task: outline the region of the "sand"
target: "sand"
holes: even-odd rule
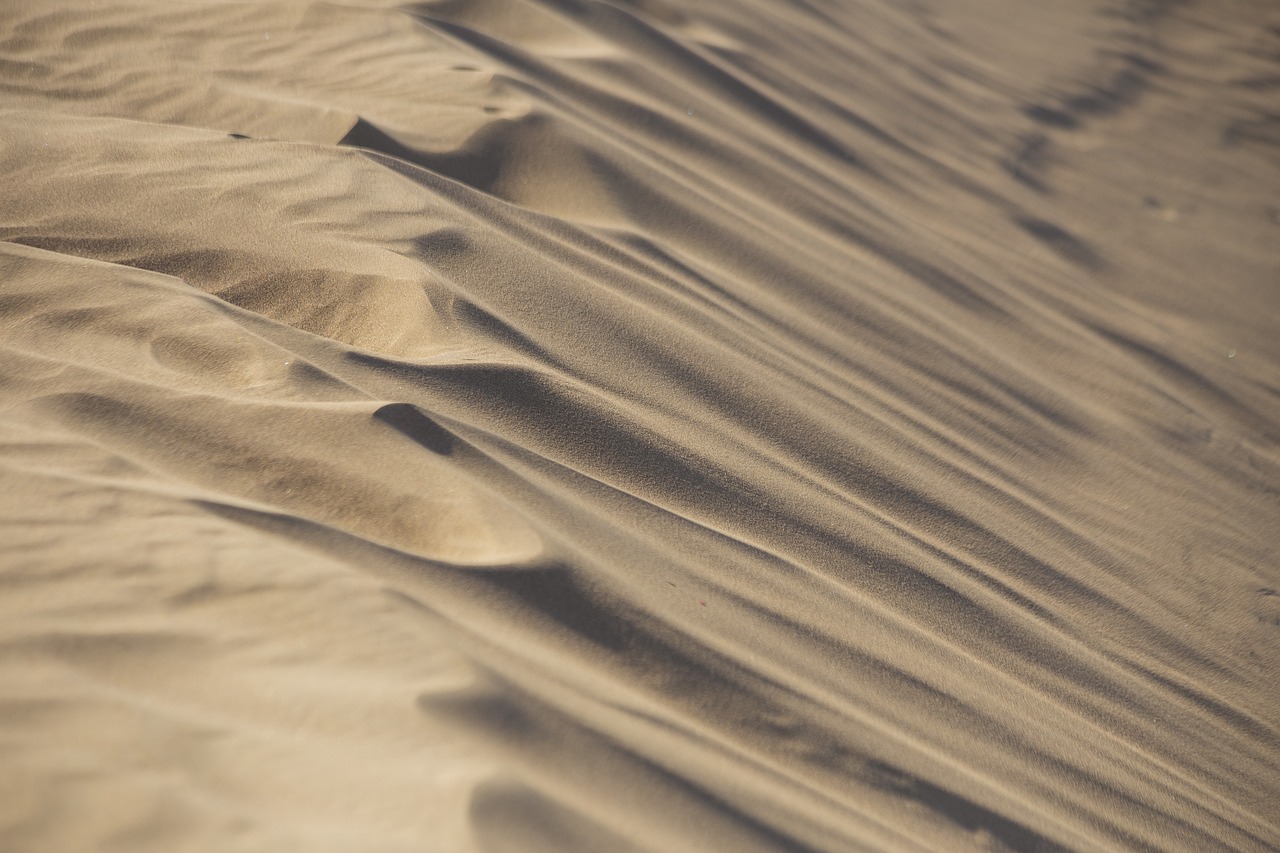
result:
[[[450,0],[422,3],[11,0],[0,6],[0,842],[6,853],[88,851],[1192,851],[1280,849],[1280,10],[1271,0],[845,0]]]

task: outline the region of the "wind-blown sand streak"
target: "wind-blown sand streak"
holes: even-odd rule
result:
[[[449,0],[433,3],[13,3],[0,12],[0,567],[0,846],[7,850],[1265,850],[1280,844],[1280,180],[1274,100],[1280,75],[1280,17],[1268,2],[926,3],[738,0],[686,9],[657,0]]]

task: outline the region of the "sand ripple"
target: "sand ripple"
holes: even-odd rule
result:
[[[0,846],[7,850],[1001,850],[1265,850],[1280,846],[1280,523],[1280,413],[1275,12],[1262,3],[1105,3],[1034,12],[1009,1],[676,4],[667,0],[448,0],[425,3],[112,3],[92,13],[75,3],[13,3],[0,13],[0,663]]]

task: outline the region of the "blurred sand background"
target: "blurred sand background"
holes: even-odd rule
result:
[[[450,0],[422,3],[9,0],[0,5],[0,851],[57,851],[1129,851],[1280,850],[1280,6],[1270,0],[721,0]]]

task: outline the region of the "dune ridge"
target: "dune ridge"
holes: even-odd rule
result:
[[[1280,16],[1264,1],[1102,2],[1041,10],[1002,0],[925,3],[734,0],[703,9],[661,0],[449,0],[425,3],[111,3],[90,14],[75,3],[15,3],[0,12],[0,416],[1,536],[0,847],[23,850],[1259,850],[1280,848],[1280,568],[1280,229],[1274,107]]]

